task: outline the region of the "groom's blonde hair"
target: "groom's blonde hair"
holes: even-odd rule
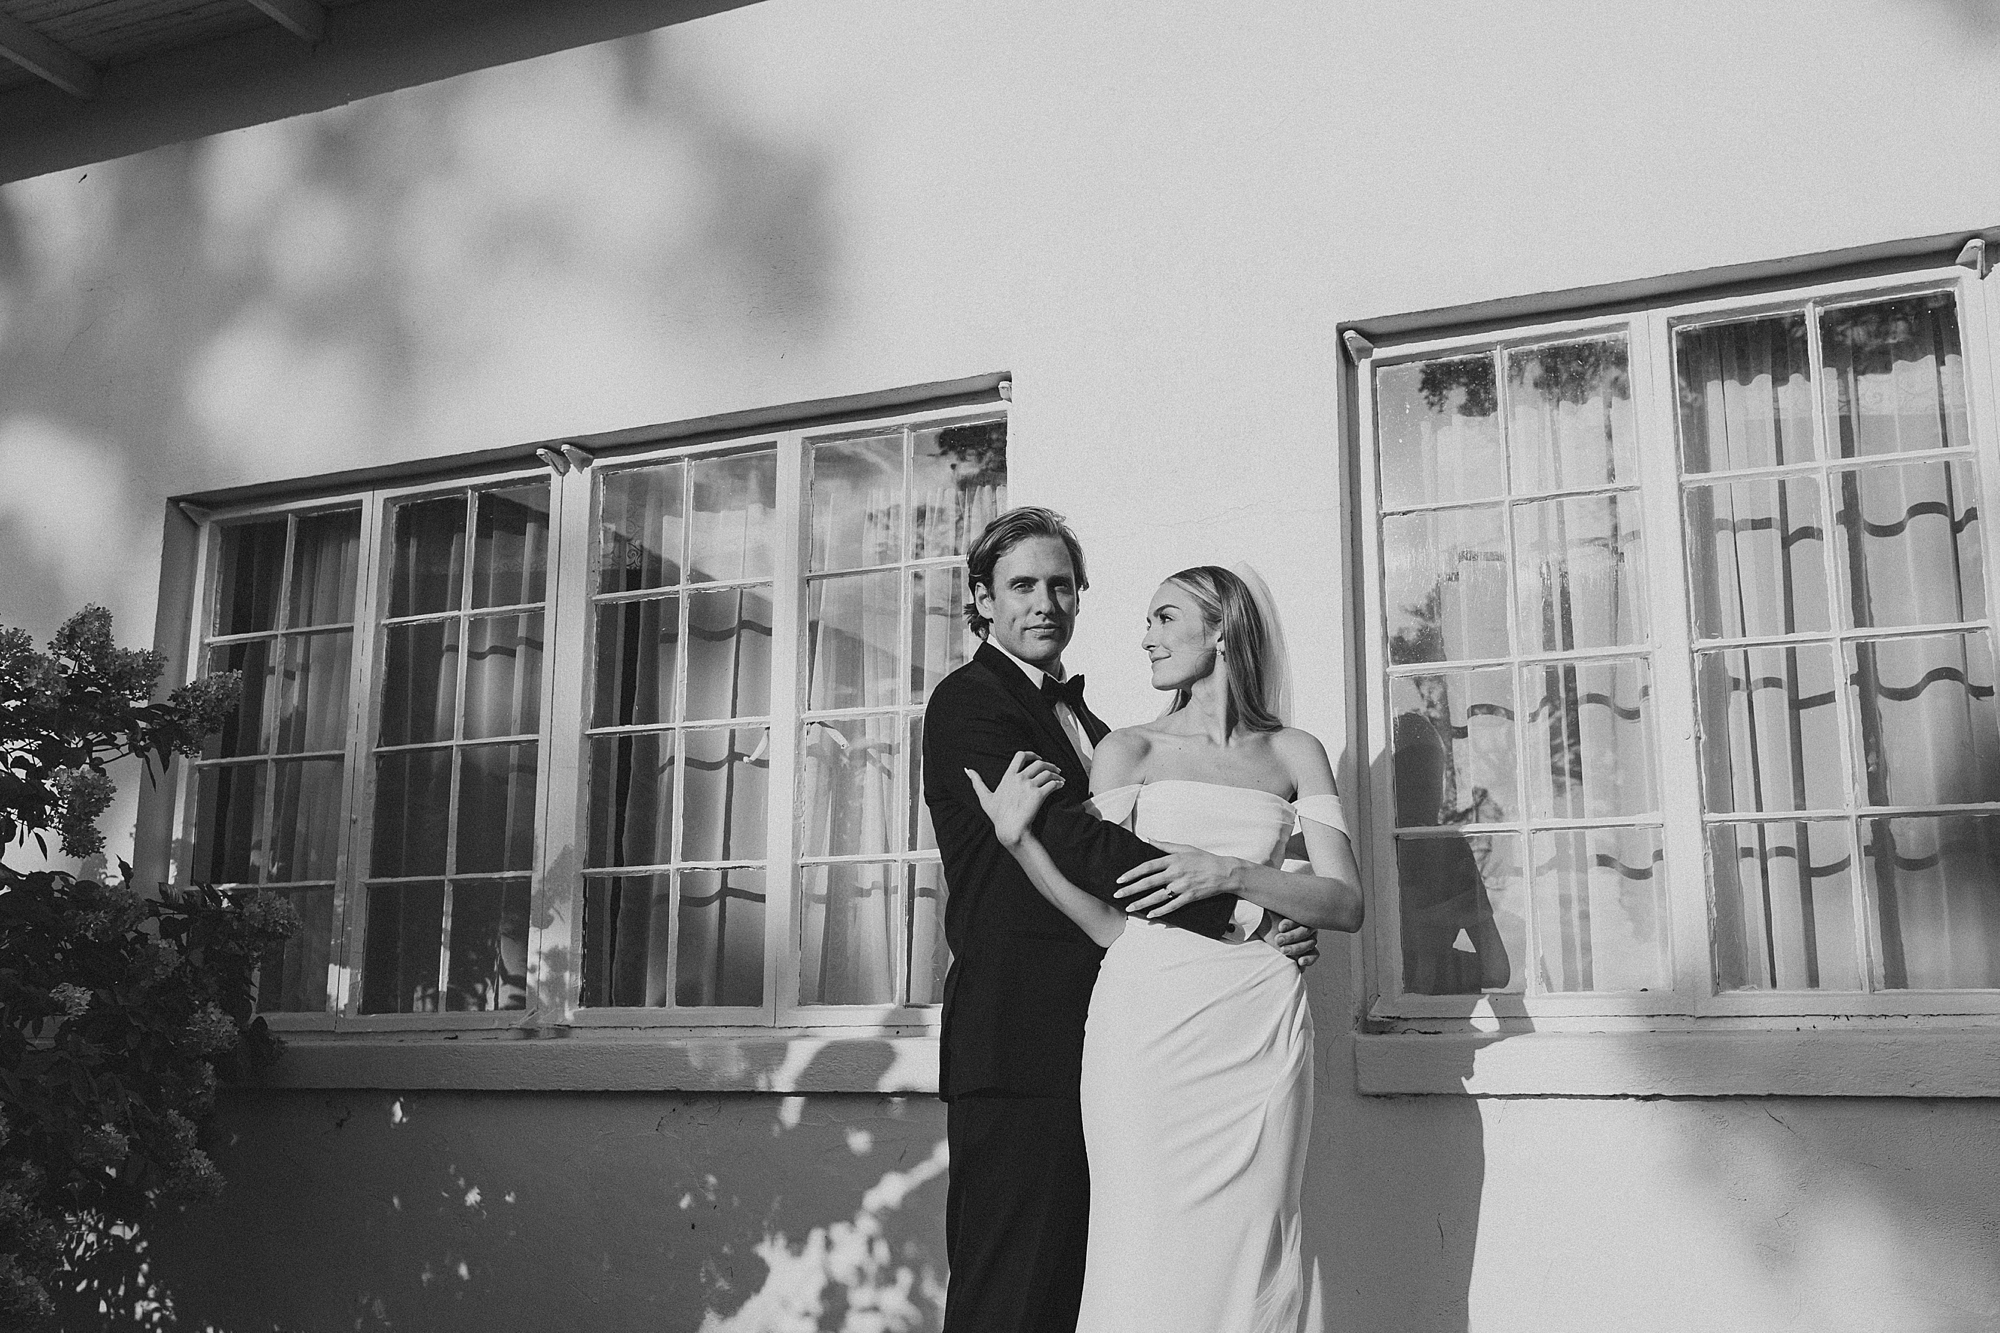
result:
[[[1256,600],[1241,577],[1224,567],[1205,565],[1183,569],[1167,579],[1185,590],[1210,631],[1220,627],[1228,686],[1225,713],[1225,732],[1232,732],[1239,726],[1258,732],[1281,731],[1285,726],[1269,704],[1274,639]],[[1184,708],[1191,698],[1187,689],[1176,690],[1169,712]]]

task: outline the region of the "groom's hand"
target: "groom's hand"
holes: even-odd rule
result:
[[[1319,958],[1316,930],[1279,916],[1275,921],[1268,942],[1302,969],[1313,965]]]
[[[1112,894],[1129,913],[1159,918],[1197,901],[1234,891],[1236,870],[1244,863],[1236,858],[1222,857],[1195,847],[1157,840],[1154,845],[1166,849],[1169,854],[1137,865],[1119,877],[1120,886]]]

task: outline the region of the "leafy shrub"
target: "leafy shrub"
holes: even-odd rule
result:
[[[150,897],[139,892],[122,860],[120,882],[102,882],[56,870],[17,871],[0,860],[0,1327],[47,1321],[65,1233],[82,1219],[127,1226],[160,1204],[214,1197],[223,1181],[198,1143],[213,1114],[217,1086],[274,1061],[279,1045],[255,1010],[255,970],[297,927],[290,903],[274,894],[197,888]],[[231,675],[210,677],[151,700],[164,663],[158,654],[116,649],[109,611],[89,606],[62,626],[44,654],[18,629],[0,627],[0,850],[56,834],[65,855],[88,858],[104,848],[96,822],[116,792],[105,765],[134,755],[151,764],[195,753],[234,708],[241,683]]]

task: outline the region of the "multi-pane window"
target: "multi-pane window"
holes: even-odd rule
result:
[[[592,1006],[756,1007],[764,1002],[773,557],[776,526],[776,451],[767,448],[734,457],[667,462],[609,472],[602,479],[593,564],[592,662],[582,1004]]]
[[[2000,990],[2000,748],[1982,510],[1994,443],[1989,405],[1969,389],[1968,348],[1983,347],[1984,293],[1954,276],[1885,293],[1860,288],[1669,309],[1380,353],[1364,366],[1372,430],[1371,653],[1375,726],[1383,740],[1378,863],[1393,867],[1392,945],[1377,957],[1388,1012],[1435,1013],[1437,997],[1486,995],[1544,1013],[1681,1013],[1893,1009],[1892,991]]]
[[[943,876],[921,787],[922,709],[931,686],[966,660],[964,552],[1004,503],[1004,422],[985,422],[816,441],[811,454],[811,510],[805,616],[806,699],[799,756],[803,824],[798,1004],[935,1004],[941,1001],[947,956],[942,933]]]
[[[350,507],[223,525],[216,534],[217,559],[203,659],[208,671],[241,673],[241,701],[222,731],[210,738],[193,774],[195,818],[201,833],[190,870],[197,882],[263,886],[282,892],[298,911],[303,925],[284,950],[264,962],[258,1007],[266,1010],[321,1009],[327,1003],[347,817],[347,746],[354,653],[361,510]]]
[[[499,1011],[555,1008],[579,1023],[927,1022],[942,995],[942,880],[921,796],[919,720],[928,688],[966,658],[964,550],[1004,503],[1006,423],[994,409],[609,455],[560,473],[538,468],[219,516],[210,524],[201,662],[246,675],[244,702],[188,783],[186,881],[273,886],[298,903],[305,927],[259,977],[262,1009],[364,1026],[519,1022]]]
[[[536,842],[550,485],[541,480],[464,490],[389,504],[379,631],[379,704],[373,739],[372,800],[360,1006],[362,1013],[400,1013],[523,1008],[525,1002],[527,934]]]

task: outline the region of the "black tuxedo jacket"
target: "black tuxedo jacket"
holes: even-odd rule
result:
[[[1033,1096],[1075,1096],[1078,1086],[1085,1017],[1102,950],[1040,894],[1008,851],[999,844],[963,770],[970,768],[994,786],[1017,751],[1029,750],[1059,767],[1067,782],[1043,806],[1034,828],[1055,862],[1076,885],[1110,902],[1119,874],[1162,853],[1121,827],[1099,820],[1082,808],[1089,795],[1089,776],[1051,707],[1018,666],[989,644],[981,646],[972,660],[939,683],[927,704],[923,733],[924,796],[935,827],[947,888],[944,931],[953,956],[944,991],[940,1094],[946,1100],[978,1090]],[[1236,899],[1225,894],[1193,904],[1162,920],[1215,938],[1228,930]],[[1108,728],[1085,709],[1077,718],[1095,745]]]

